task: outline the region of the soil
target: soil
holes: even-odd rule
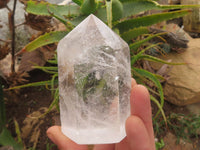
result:
[[[50,105],[53,99],[51,95],[51,92],[44,87],[27,87],[29,88],[24,88],[20,90],[19,94],[15,94],[10,92],[5,92],[6,102],[6,110],[7,120],[8,124],[7,125],[11,132],[14,137],[16,137],[16,135],[14,123],[13,119],[15,118],[19,125],[19,128],[22,128],[27,125],[23,123],[25,122],[24,121],[27,117],[31,117],[28,115],[39,110],[39,109],[44,107],[48,108]],[[52,112],[48,114],[44,117],[38,120],[43,120],[43,123],[39,126],[40,134],[40,135],[37,141],[33,142],[31,142],[31,136],[35,134],[33,129],[32,131],[31,129],[32,134],[31,132],[28,137],[27,137],[23,139],[22,137],[23,142],[26,147],[26,149],[33,147],[34,144],[37,144],[36,149],[41,150],[45,150],[47,146],[47,145],[52,146],[53,146],[53,144],[48,138],[46,135],[46,130],[51,126],[55,124],[53,117],[58,114],[57,113],[56,111],[52,111]],[[35,82],[39,81],[46,80],[51,77],[49,75],[43,72],[38,70],[35,70],[30,73],[30,82]],[[56,148],[54,145],[54,148],[51,148],[52,150]],[[41,114],[43,113],[45,112],[41,112]],[[35,124],[33,128],[36,126]]]

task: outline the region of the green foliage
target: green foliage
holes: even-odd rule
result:
[[[17,143],[20,143],[22,146],[23,143],[21,138],[21,134],[18,122],[17,123],[16,119],[14,119],[15,131],[17,135]]]
[[[57,15],[63,18],[62,16],[67,16],[76,15],[76,16],[80,15],[80,10],[79,6],[75,5],[57,5],[51,4],[47,2],[41,1],[42,2],[38,2],[30,0],[30,1],[27,2],[26,12],[27,11],[29,13],[37,15],[51,16],[52,13]]]
[[[159,58],[151,56],[152,55],[148,55],[144,54],[145,55],[141,55],[140,58],[141,59],[147,60],[150,61],[155,62],[159,63],[157,62],[170,65],[185,65],[188,63],[176,63],[165,61]]]
[[[107,18],[107,23],[110,28],[112,28],[112,18],[113,20],[112,15],[112,0],[110,1],[106,1],[106,8],[107,16],[106,14]]]
[[[112,21],[116,21],[122,18],[123,14],[123,4],[118,0],[112,0],[112,19],[113,17]]]
[[[82,4],[80,9],[81,11],[84,15],[88,15],[92,13],[95,13],[97,9],[98,3],[94,0],[84,0]]]
[[[186,140],[190,142],[191,142],[190,138],[195,139],[197,139],[198,141],[200,134],[199,136],[200,128],[200,114],[179,114],[171,112],[167,117],[167,124],[168,128],[166,130],[166,123],[161,118],[157,118],[153,120],[154,129],[155,137],[159,137],[161,134],[161,136],[167,132],[171,132],[177,137],[177,141],[175,142],[179,143],[180,141],[180,139]]]
[[[164,101],[164,96],[162,87],[158,79],[154,74],[147,71],[143,69],[135,68],[133,68],[134,72],[136,72],[136,73],[141,75],[142,76],[146,77],[147,78],[153,82],[154,82],[154,83],[158,89],[158,91],[160,95],[161,102],[161,106],[163,107]]]
[[[29,52],[34,50],[45,45],[51,44],[57,42],[58,42],[69,32],[65,31],[57,31],[53,32],[47,33],[41,36],[30,43],[23,48],[23,50],[24,50]]]
[[[153,0],[112,0],[108,1],[94,0],[74,0],[72,1],[78,5],[69,4],[65,5],[56,5],[45,2],[38,2],[30,0],[27,3],[26,11],[32,14],[46,16],[50,16],[56,18],[66,26],[66,31],[52,31],[39,37],[24,47],[22,51],[26,51],[29,52],[46,45],[59,42],[73,27],[77,25],[91,13],[95,15],[103,21],[108,24],[108,26],[118,33],[128,43],[131,50],[131,64],[133,76],[137,81],[137,82],[145,85],[151,93],[150,99],[158,106],[158,111],[153,120],[155,122],[158,118],[160,112],[163,118],[162,125],[168,125],[178,136],[182,137],[188,135],[193,135],[197,136],[196,132],[200,124],[200,118],[196,116],[185,117],[183,120],[175,114],[171,115],[170,118],[166,118],[163,108],[164,102],[164,95],[162,86],[160,82],[161,76],[152,73],[143,69],[135,68],[136,65],[139,60],[146,60],[160,63],[178,65],[185,64],[183,63],[171,63],[147,54],[145,52],[150,48],[159,46],[160,43],[148,45],[147,42],[156,37],[161,36],[166,33],[153,34],[149,34],[148,26],[167,20],[183,16],[189,13],[189,10],[182,10],[145,15],[138,17],[140,13],[152,10],[162,10],[177,9],[199,7],[199,5],[161,5]],[[55,105],[58,109],[59,94],[58,83],[58,73],[57,60],[56,54],[54,59],[47,61],[54,65],[47,67],[35,66],[35,68],[40,69],[52,75],[52,80],[44,81],[34,83],[30,83],[11,88],[9,90],[34,86],[43,86],[52,91],[53,100],[46,112],[39,117],[42,117],[52,110]],[[22,149],[21,145],[15,142],[8,130],[5,127],[5,108],[3,98],[2,88],[0,86],[0,144],[5,145],[11,145],[17,149]],[[15,123],[17,136],[18,138],[18,142],[21,143],[19,127],[16,121]],[[156,142],[156,149],[161,149],[164,145],[163,139],[159,142]],[[149,82],[153,83],[157,90],[155,91],[148,87]],[[157,132],[160,128],[159,124],[155,123]],[[159,96],[161,100],[157,100],[153,95]],[[139,37],[145,34],[144,39],[140,39]],[[176,124],[171,124],[176,119]],[[47,145],[48,150],[51,146]]]
[[[160,142],[155,142],[156,148],[156,150],[158,150],[162,149],[165,145],[163,139],[161,139]]]
[[[148,34],[149,32],[147,28],[148,27],[138,27],[140,28],[135,28],[130,30],[126,32],[123,32],[123,34],[121,34],[121,37],[127,42],[128,42],[133,39],[143,34]]]
[[[89,14],[93,13],[112,28],[114,23],[114,31],[120,31],[120,35],[125,41],[129,42],[130,49],[133,50],[131,60],[131,67],[139,60],[144,59],[167,64],[172,64],[155,57],[145,54],[146,50],[152,47],[157,46],[157,44],[147,47],[140,51],[139,48],[144,44],[150,40],[166,33],[161,33],[154,35],[150,35],[146,38],[142,40],[139,40],[134,43],[131,42],[131,40],[143,34],[148,34],[148,30],[147,27],[151,25],[162,21],[167,20],[174,18],[180,17],[189,13],[191,11],[185,10],[181,10],[150,15],[139,17],[137,17],[137,14],[145,11],[152,10],[161,10],[176,9],[192,7],[197,7],[190,5],[159,5],[156,1],[150,0],[115,0],[107,1],[104,5],[103,1],[87,0],[73,0],[78,5],[73,5],[69,4],[64,6],[55,5],[44,2],[39,2],[29,1],[26,10],[27,12],[38,15],[53,16],[62,22],[66,25],[66,22],[76,25],[80,23]],[[65,36],[69,32],[51,32],[41,36],[37,39],[25,46],[24,50],[31,51],[45,45],[52,43],[57,42]],[[161,84],[160,85],[159,79],[160,77],[142,69],[133,68],[133,72],[140,76],[142,76],[153,82],[157,88],[160,98],[160,105],[159,109],[162,109],[164,102],[164,96]],[[51,84],[51,88],[52,90],[56,81],[57,83],[57,67],[52,68],[48,67],[41,67],[37,66],[36,68],[41,69],[46,72],[53,74],[52,81],[41,82],[37,83],[33,83],[25,85],[18,87],[26,87],[31,85],[34,86],[43,84],[47,85]],[[153,98],[151,99],[158,105],[157,101]],[[164,118],[164,114],[162,110],[160,110],[163,116]],[[70,20],[66,19],[70,16]],[[138,78],[134,75],[136,79]],[[56,62],[53,63],[56,64]]]
[[[82,5],[83,1],[84,0],[72,0],[74,3],[80,6]]]
[[[136,43],[129,44],[130,49],[135,51],[143,44],[156,37],[162,35],[166,33],[159,33],[157,34],[151,35],[149,36],[145,39],[134,42]]]
[[[139,13],[144,11],[155,10],[164,10],[175,9],[192,8],[199,7],[200,5],[161,5],[156,2],[152,0],[121,0],[121,1],[123,4],[123,17],[127,17],[138,14]]]
[[[5,126],[0,134],[0,145],[7,146],[11,146],[15,149],[13,150],[22,150],[23,148],[23,146],[22,145],[17,143],[12,136],[9,130],[8,130]]]
[[[47,80],[49,81],[43,81],[31,83],[26,84],[18,86],[16,86],[8,89],[11,90],[23,88],[35,86],[46,86],[51,85],[51,80]]]
[[[16,142],[12,136],[10,132],[6,127],[6,120],[5,107],[3,94],[3,90],[1,80],[0,78],[0,145],[7,146],[11,146],[15,149],[13,150],[21,150],[23,149],[22,145]]]
[[[189,140],[190,137],[196,137],[194,138],[199,139],[200,125],[200,115],[191,114],[189,115],[181,114],[171,113],[168,118],[168,126],[171,130],[178,138],[178,141],[181,138],[188,140]]]
[[[185,15],[189,13],[191,11],[185,10],[181,10],[179,11],[167,12],[156,14],[140,17],[135,18],[123,21],[116,24],[115,27],[119,29],[120,31],[120,33],[122,33],[131,29],[140,27],[145,26],[149,26],[163,21],[171,19],[180,17]]]
[[[159,80],[163,78],[158,75],[152,73],[145,70],[134,67],[138,60],[148,60],[161,63],[177,65],[184,64],[182,63],[170,63],[155,57],[148,55],[145,53],[148,49],[159,45],[160,43],[147,46],[147,42],[156,37],[161,36],[166,33],[162,33],[151,35],[148,30],[148,26],[167,20],[183,16],[189,13],[189,10],[178,10],[170,12],[166,12],[154,14],[144,15],[142,17],[138,17],[139,13],[151,10],[162,10],[177,9],[198,7],[200,6],[188,5],[159,5],[156,1],[152,0],[112,0],[104,2],[105,1],[89,0],[74,0],[72,1],[78,5],[73,5],[69,4],[64,6],[56,5],[45,2],[36,2],[34,1],[28,1],[26,11],[33,14],[38,15],[50,16],[54,17],[62,22],[66,27],[67,32],[50,32],[43,35],[38,38],[27,45],[25,47],[23,50],[28,51],[32,51],[42,46],[56,42],[60,41],[67,34],[69,30],[67,26],[69,24],[76,26],[77,25],[90,14],[92,13],[98,17],[103,21],[108,24],[109,27],[120,33],[120,35],[125,41],[129,42],[129,46],[131,50],[131,64],[133,76],[140,83],[145,84],[146,81],[154,83],[154,84],[158,91],[154,91],[149,88],[150,92],[160,96],[160,102],[151,94],[151,100],[156,104],[159,109],[155,117],[156,118],[161,111],[162,115],[166,124],[167,120],[164,112],[162,108],[164,103],[164,96],[162,86]],[[40,69],[48,73],[52,74],[52,80],[39,82],[35,83],[31,83],[12,88],[13,89],[18,88],[22,88],[30,86],[40,86],[42,85],[48,87],[52,92],[54,99],[48,110],[44,115],[50,111],[55,105],[58,105],[58,67],[44,67],[36,66],[36,68]],[[57,60],[56,55],[54,60],[48,61],[53,64],[57,64]],[[140,36],[144,34],[146,34],[145,39],[138,39],[139,35]],[[163,145],[162,141],[156,145],[161,148]],[[133,44],[133,38],[135,42]]]

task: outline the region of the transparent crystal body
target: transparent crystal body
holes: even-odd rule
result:
[[[57,51],[58,51],[59,84],[60,104],[61,126],[62,132],[76,143],[81,144],[92,144],[115,143],[119,142],[126,136],[125,129],[125,122],[130,113],[130,95],[131,83],[130,60],[129,46],[122,39],[100,20],[92,14],[84,20],[65,37],[59,42]]]

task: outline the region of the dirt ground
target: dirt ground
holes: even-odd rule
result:
[[[6,113],[7,117],[8,127],[11,131],[14,137],[16,136],[14,123],[13,119],[15,118],[19,125],[19,128],[24,129],[24,131],[25,132],[21,131],[22,137],[23,142],[26,147],[26,149],[30,148],[34,146],[39,150],[43,150],[47,149],[47,146],[53,146],[53,144],[48,138],[46,135],[46,130],[51,126],[55,124],[55,122],[53,118],[57,113],[56,111],[53,111],[44,117],[40,119],[34,119],[34,118],[30,121],[25,121],[25,119],[30,118],[32,117],[29,115],[35,112],[40,112],[39,114],[37,113],[36,116],[40,116],[40,114],[44,113],[44,109],[42,110],[41,108],[48,108],[50,105],[53,99],[51,95],[51,92],[44,87],[30,87],[28,88],[21,89],[19,94],[14,94],[10,92],[5,92],[6,102]],[[49,75],[46,74],[41,71],[32,71],[34,72],[30,73],[31,77],[30,78],[30,82],[42,81],[42,80],[50,78]],[[31,140],[32,135],[33,136],[37,136],[38,132],[39,134],[38,139],[35,139]],[[40,124],[38,128],[37,124]],[[29,134],[25,133],[26,132],[30,133]],[[37,128],[37,130],[33,129]],[[29,128],[28,130],[26,129]]]

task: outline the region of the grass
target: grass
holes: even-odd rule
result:
[[[177,141],[175,142],[179,143],[181,138],[182,139],[186,141],[191,142],[192,142],[193,138],[194,140],[198,140],[200,137],[200,113],[199,115],[193,114],[185,115],[187,114],[176,113],[172,113],[167,116],[167,128],[164,121],[161,117],[156,120],[153,121],[155,137],[158,137],[159,139],[163,139],[161,138],[164,137],[167,132],[171,132],[177,137]]]

